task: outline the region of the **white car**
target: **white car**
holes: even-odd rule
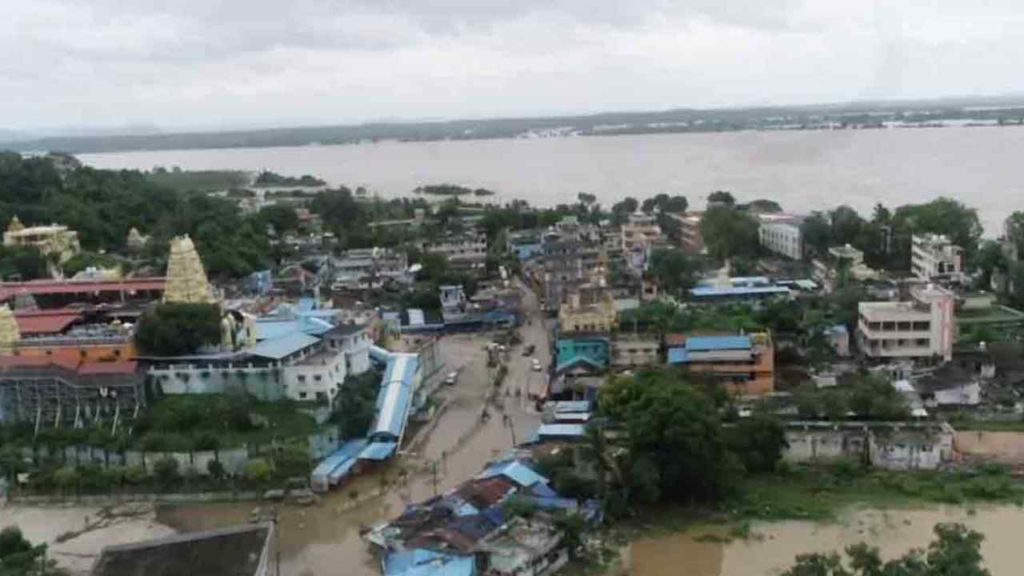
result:
[[[444,381],[445,384],[451,386],[456,384],[458,376],[458,371],[454,371],[449,373],[446,377]]]
[[[533,358],[531,364],[532,370],[539,372],[543,370],[543,368],[539,359],[535,358]]]

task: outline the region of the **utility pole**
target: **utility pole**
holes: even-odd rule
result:
[[[508,423],[510,431],[512,443],[512,447],[515,448],[517,445],[516,437],[513,418],[510,414],[508,417]]]
[[[438,494],[438,487],[437,462],[435,459],[432,463],[432,479],[433,491],[435,498]]]

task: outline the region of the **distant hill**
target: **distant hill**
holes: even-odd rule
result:
[[[1024,120],[1024,96],[970,97],[915,101],[870,102],[798,106],[710,109],[678,109],[654,112],[628,112],[570,116],[441,121],[437,122],[387,122],[347,125],[208,132],[71,136],[25,139],[0,135],[0,148],[24,152],[55,151],[74,153],[89,153],[149,150],[288,146],[347,144],[385,140],[410,141],[564,137],[574,136],[760,130],[862,129],[887,126],[904,127],[957,124],[1021,124]]]

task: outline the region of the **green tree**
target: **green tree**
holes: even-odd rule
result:
[[[153,475],[160,487],[165,490],[169,489],[176,485],[181,479],[178,462],[175,458],[169,457],[164,457],[157,460],[153,465]]]
[[[830,213],[831,235],[831,244],[840,246],[848,244],[855,246],[861,246],[862,232],[866,224],[863,219],[853,208],[843,205],[835,209]]]
[[[0,576],[52,576],[66,574],[63,570],[57,569],[53,560],[44,560],[47,549],[46,544],[34,545],[25,538],[20,530],[13,525],[0,530]]]
[[[712,257],[723,260],[729,260],[735,258],[756,258],[759,251],[759,242],[758,223],[748,212],[731,207],[716,206],[705,212],[700,224],[700,229],[708,252]]]
[[[658,283],[661,289],[677,297],[683,297],[689,289],[696,285],[700,271],[700,265],[691,257],[679,250],[671,249],[659,249],[652,252],[649,273]]]
[[[776,201],[768,199],[756,199],[744,205],[748,211],[765,214],[780,213],[783,211],[782,206]]]
[[[0,247],[0,276],[5,280],[30,280],[50,277],[49,260],[36,248],[31,246],[17,247]]]
[[[824,215],[819,212],[814,212],[801,223],[801,234],[806,250],[813,255],[819,257],[823,257],[827,252],[829,247],[833,244],[832,239],[831,225],[828,219]]]
[[[736,203],[734,196],[730,192],[719,190],[711,193],[708,197],[708,208],[717,207],[734,207]]]
[[[220,307],[216,304],[184,303],[162,303],[147,311],[140,320],[136,336],[136,343],[145,354],[160,356],[174,356],[193,353],[203,346],[217,344],[220,340]]]
[[[851,546],[846,549],[846,562],[836,553],[816,553],[797,556],[795,565],[785,572],[782,576],[990,576],[990,572],[984,567],[980,547],[984,537],[979,533],[959,524],[939,524],[934,527],[935,538],[929,545],[927,551],[911,551],[899,558],[888,561],[882,560],[878,549],[862,544]]]
[[[781,460],[783,451],[788,445],[785,436],[785,430],[782,424],[777,418],[757,414],[752,417],[741,419],[733,426],[726,428],[726,440],[730,450],[738,456],[745,469],[749,472],[766,473],[774,472]]]
[[[258,212],[257,217],[258,221],[265,226],[270,225],[279,234],[296,230],[299,225],[298,215],[292,206],[276,204],[264,207]]]

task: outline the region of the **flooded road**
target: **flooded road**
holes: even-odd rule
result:
[[[986,535],[981,550],[992,576],[1016,576],[1022,573],[1020,534],[1024,532],[1024,509],[1013,505],[975,508],[973,513],[964,507],[944,507],[913,510],[850,510],[834,523],[820,523],[797,521],[753,523],[750,538],[718,543],[702,537],[711,531],[694,528],[686,532],[634,541],[629,548],[629,573],[635,576],[776,576],[793,565],[796,555],[811,552],[842,551],[845,546],[863,542],[879,548],[884,559],[900,556],[911,549],[925,547],[933,538],[932,528],[937,523],[959,522]]]
[[[442,409],[435,426],[428,425],[406,442],[398,458],[381,468],[354,479],[325,496],[318,504],[305,508],[286,505],[271,506],[261,503],[202,504],[161,507],[156,518],[177,531],[188,532],[247,522],[255,508],[277,517],[281,575],[290,576],[341,574],[348,576],[380,575],[379,564],[359,535],[359,527],[370,526],[397,516],[408,504],[421,501],[450,489],[480,472],[484,464],[510,450],[516,442],[523,442],[540,425],[540,417],[522,391],[541,375],[530,370],[530,358],[521,356],[521,347],[516,347],[510,354],[508,376],[496,395],[496,405],[487,401],[495,390],[490,383],[484,347],[491,340],[484,334],[445,336],[439,348],[447,370],[460,369],[458,384],[438,391]],[[523,303],[533,321],[519,329],[525,343],[537,346],[535,354],[546,366],[549,347],[533,294],[526,294]],[[484,423],[479,416],[487,403],[493,416]],[[502,414],[509,414],[511,425],[505,423]]]

